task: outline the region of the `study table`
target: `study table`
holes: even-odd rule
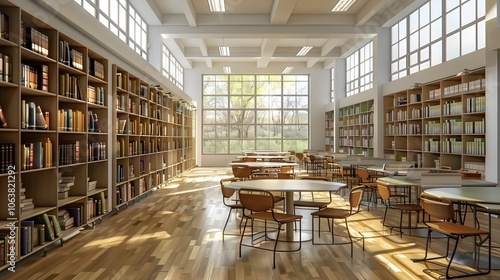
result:
[[[255,162],[234,162],[230,163],[231,167],[233,165],[244,165],[248,166],[252,168],[260,168],[259,172],[265,172],[266,167],[267,168],[277,168],[285,166],[289,166],[294,167],[298,166],[298,163],[292,162],[282,162],[259,161]]]
[[[256,155],[250,156],[244,155],[246,156],[237,156],[238,159],[251,158],[257,159],[258,160],[260,159],[264,161],[269,161],[273,159],[284,160],[290,159],[289,158],[289,156],[283,155]]]
[[[294,192],[323,192],[327,191],[331,192],[335,192],[347,185],[343,183],[312,180],[275,179],[263,179],[261,180],[252,180],[232,182],[232,183],[226,185],[227,188],[238,190],[245,188],[246,189],[262,190],[276,192],[285,192],[285,213],[290,214],[294,214]],[[295,241],[294,234],[293,223],[288,223],[286,227],[286,239],[289,241]]]
[[[500,202],[500,187],[475,186],[469,187],[439,188],[427,189],[423,191],[424,193],[438,197],[448,199],[453,202],[467,203],[468,204],[479,207],[483,207],[488,204],[497,206],[492,208],[498,209]],[[473,266],[476,261],[477,256],[469,253],[464,254],[457,253],[456,262]],[[492,269],[500,269],[500,261],[497,256],[494,259],[492,255]],[[485,257],[481,257],[480,267],[485,267],[488,265],[484,263]],[[488,229],[491,239],[491,221],[489,221]],[[474,220],[476,220],[476,207],[473,207],[474,211]],[[470,180],[474,182],[478,180]]]

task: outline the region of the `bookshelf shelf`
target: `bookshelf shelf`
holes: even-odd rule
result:
[[[485,156],[484,146],[485,134],[485,116],[484,105],[486,101],[484,80],[485,76],[485,69],[481,68],[468,75],[446,78],[425,84],[420,88],[398,92],[384,96],[384,111],[385,115],[384,124],[384,153],[386,158],[401,160],[414,161],[422,167],[432,167],[449,166],[453,169],[464,169],[484,172]],[[403,113],[398,112],[407,112],[408,118],[399,118]],[[405,99],[410,101],[405,103]]]
[[[21,216],[21,220],[25,220],[39,215],[56,209],[56,207],[36,207],[34,208],[26,211],[22,211]]]
[[[83,200],[87,197],[85,196],[70,196],[64,199],[58,199],[58,207],[60,207],[76,202]]]

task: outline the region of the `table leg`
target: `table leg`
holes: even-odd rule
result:
[[[294,193],[290,191],[287,191],[285,195],[285,208],[286,206],[285,212],[288,214],[293,214],[294,212]],[[294,240],[294,223],[287,223],[286,226],[286,234],[287,240]]]

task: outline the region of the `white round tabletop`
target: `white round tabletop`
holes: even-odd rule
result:
[[[311,191],[315,192],[316,191],[320,192],[323,191],[337,191],[341,188],[347,185],[343,183],[322,181],[316,180],[301,180],[279,179],[264,179],[260,180],[253,180],[232,182],[232,183],[226,185],[227,188],[234,189],[238,190],[243,188],[264,190],[271,191],[288,191],[292,192]]]
[[[428,189],[423,192],[425,193],[439,197],[448,199],[452,201],[465,201],[471,203],[500,204],[500,187],[463,187],[459,188],[455,187],[453,188],[438,188]]]

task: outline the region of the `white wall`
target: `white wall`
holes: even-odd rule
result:
[[[324,149],[324,138],[325,134],[324,121],[324,105],[330,102],[330,69],[324,69],[319,64],[307,69],[303,63],[273,63],[272,66],[265,68],[257,68],[255,63],[228,63],[232,68],[232,74],[280,74],[286,66],[295,66],[290,74],[306,74],[310,75],[310,97],[309,101],[310,109],[309,131],[310,143],[309,149]],[[197,162],[198,166],[227,166],[229,162],[235,159],[235,155],[202,155],[202,121],[201,117],[202,97],[202,74],[222,74],[222,67],[227,65],[224,63],[214,63],[212,68],[208,68],[205,63],[197,63],[193,65],[193,69],[185,69],[184,91],[189,95],[198,103],[197,120],[197,133],[196,137]]]

